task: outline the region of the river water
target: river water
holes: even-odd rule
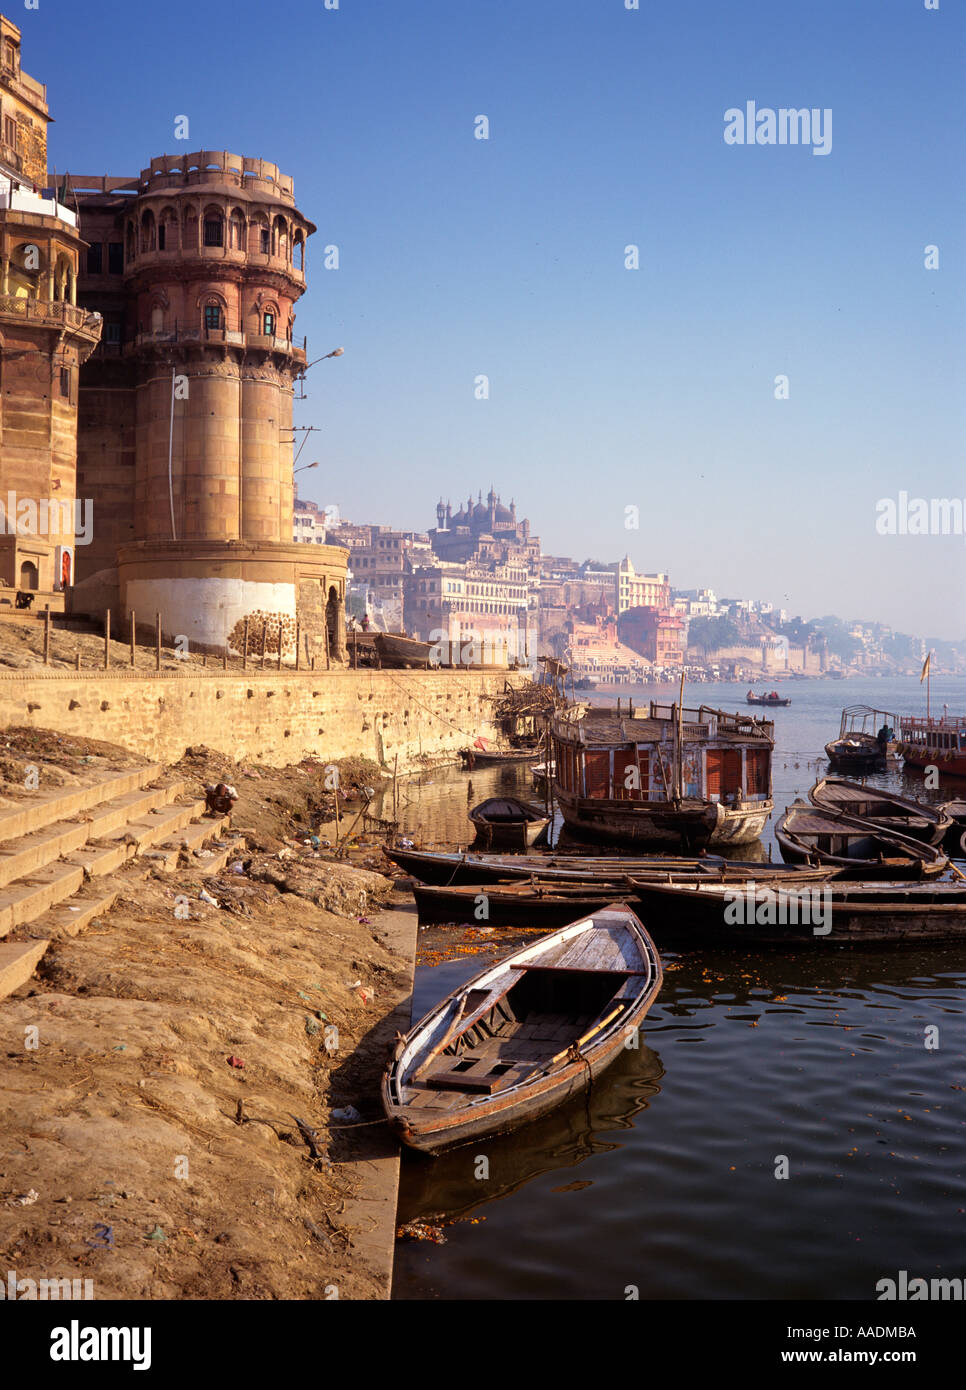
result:
[[[964,1277],[966,1267],[966,1045],[964,945],[938,947],[754,953],[747,949],[662,953],[666,981],[644,1024],[642,1048],[627,1052],[583,1097],[531,1126],[430,1159],[405,1151],[399,1221],[436,1220],[446,1241],[398,1244],[393,1290],[396,1299],[625,1299],[632,1288],[641,1298],[872,1299],[877,1281],[907,1269],[910,1277]],[[794,703],[775,712],[775,807],[806,793],[825,765],[822,746],[838,733],[841,706],[858,703],[909,713],[925,713],[925,692],[916,679],[789,682],[778,687]],[[426,844],[466,844],[466,808],[499,790],[527,792],[529,770],[443,771],[403,784],[400,821]],[[477,929],[435,928],[421,933],[414,1005],[415,1018],[497,954]],[[962,780],[925,791],[921,774],[898,772],[874,780],[932,801],[966,794]],[[685,703],[745,709],[743,685],[687,686]],[[938,678],[932,682],[932,713],[966,711],[966,681]],[[652,687],[619,692],[639,703],[677,693]],[[769,823],[760,853],[780,859]],[[938,1028],[938,1047],[926,1047],[928,1027]],[[499,933],[499,951],[515,943],[510,933]]]

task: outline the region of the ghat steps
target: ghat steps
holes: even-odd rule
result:
[[[185,780],[165,773],[160,764],[152,763],[119,772],[92,775],[82,786],[63,791],[40,792],[18,805],[0,810],[0,939],[16,929],[23,939],[0,943],[0,999],[28,981],[54,936],[74,934],[112,906],[124,880],[111,877],[135,859],[143,858],[145,867],[174,871],[182,850],[195,851],[228,826],[228,816],[202,820],[205,801],[187,796]],[[197,865],[204,876],[220,871],[234,848],[223,845]]]

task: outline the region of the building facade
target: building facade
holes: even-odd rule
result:
[[[21,30],[0,15],[0,372],[0,453],[2,468],[0,543],[0,583],[9,590],[32,591],[53,609],[64,607],[64,592],[74,581],[77,550],[94,532],[90,493],[78,495],[76,465],[79,370],[101,339],[101,317],[77,305],[78,271],[86,246],[79,233],[76,215],[58,197],[59,190],[47,187],[47,125],[50,120],[45,87],[21,70]]]
[[[436,509],[437,527],[428,533],[433,551],[441,560],[458,563],[472,561],[494,564],[525,563],[535,574],[539,568],[540,554],[539,538],[531,536],[529,520],[517,521],[515,503],[504,506],[492,486],[485,502],[480,491],[476,505],[469,496],[465,506],[454,514],[451,505],[440,500]]]
[[[192,649],[241,651],[246,618],[277,620],[290,654],[296,622],[314,649],[343,657],[346,556],[342,547],[294,542],[292,386],[306,366],[305,344],[294,335],[295,303],[306,289],[305,246],[315,227],[295,206],[293,181],[272,164],[220,150],[154,158],[138,178],[71,177],[88,248],[80,285],[81,304],[104,315],[105,339],[82,374],[78,466],[80,483],[103,498],[96,541],[79,575],[78,609],[115,607],[151,622],[158,611],[166,637],[186,636]]]
[[[617,581],[617,610],[619,615],[630,609],[643,607],[650,608],[667,609],[670,605],[670,585],[667,573],[647,574],[638,574],[629,558],[625,556],[618,566]]]

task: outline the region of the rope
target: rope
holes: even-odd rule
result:
[[[426,705],[407,688],[387,671],[383,673],[418,705],[434,717],[450,725],[468,739],[473,739],[475,735],[467,731],[461,726],[455,723],[446,716]]]

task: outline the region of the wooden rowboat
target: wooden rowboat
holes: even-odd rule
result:
[[[524,881],[535,879],[576,884],[624,883],[628,875],[649,877],[688,874],[745,879],[764,875],[800,872],[799,867],[775,863],[725,859],[719,856],[687,857],[653,856],[602,856],[550,854],[509,855],[483,853],[471,850],[453,851],[430,851],[383,846],[383,852],[393,863],[424,883],[447,885],[475,885],[509,880]]]
[[[872,786],[836,777],[826,777],[819,780],[808,793],[811,803],[821,809],[841,812],[867,820],[886,830],[893,830],[933,845],[940,845],[953,823],[942,808]]]
[[[576,917],[600,911],[612,902],[631,900],[634,891],[625,883],[577,884],[548,881],[512,882],[451,886],[417,884],[412,887],[420,924],[439,923],[457,923],[484,926],[526,926],[551,930],[573,921]]]
[[[450,994],[400,1040],[382,1083],[383,1106],[391,1123],[407,1145],[430,1153],[489,1134],[504,1132],[549,1111],[582,1090],[620,1054],[626,1040],[641,1023],[661,987],[662,969],[656,948],[636,915],[627,906],[615,905],[577,921],[508,956]]]
[[[522,850],[532,847],[545,839],[551,820],[542,810],[516,798],[504,796],[486,800],[469,811],[469,818],[475,829],[477,844],[483,847]]]
[[[475,767],[507,765],[531,761],[540,751],[540,745],[531,745],[530,747],[501,750],[482,750],[478,748],[466,748],[459,750],[459,755],[465,767],[471,770]]]
[[[942,804],[939,809],[941,813],[962,828],[966,830],[966,799],[954,799]]]
[[[915,944],[966,937],[966,886],[961,882],[894,884],[837,880],[802,893],[781,883],[746,885],[661,885],[641,882],[635,885],[640,912],[661,926],[661,944],[749,943],[758,946],[800,946],[804,944]]]
[[[401,868],[423,882],[443,885],[492,883],[507,879],[524,880],[534,878],[573,883],[599,883],[622,882],[627,874],[714,873],[722,871],[742,877],[752,876],[767,867],[771,871],[782,871],[782,865],[764,865],[759,862],[728,860],[718,856],[688,857],[662,856],[613,856],[567,855],[553,853],[520,855],[487,853],[472,850],[432,851],[383,846],[383,854]]]
[[[404,634],[377,632],[375,636],[375,648],[379,666],[385,668],[408,669],[426,669],[434,664],[439,664],[432,644],[419,641]]]
[[[660,882],[678,885],[700,882],[724,882],[741,883],[745,880],[720,878],[706,874],[667,874],[660,878],[577,884],[547,881],[511,882],[454,886],[414,884],[412,890],[421,924],[465,924],[477,926],[523,926],[551,930],[572,921],[579,914],[590,915],[615,901],[631,902],[642,882]],[[789,886],[823,886],[835,873],[828,869],[790,870],[786,868],[774,877],[762,876],[755,881],[779,883]]]
[[[894,831],[888,831],[860,818],[813,807],[797,800],[786,811],[776,826],[776,835],[783,857],[787,863],[810,863],[834,866],[856,879],[913,879],[938,877],[948,866],[949,860],[940,850]]]

